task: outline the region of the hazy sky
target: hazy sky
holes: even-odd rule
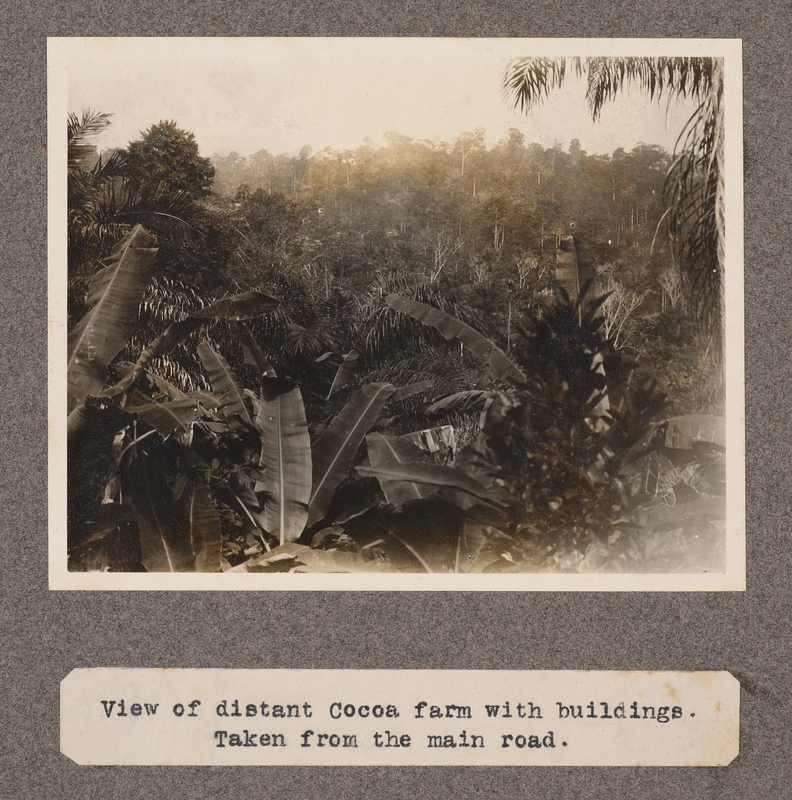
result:
[[[463,132],[483,128],[490,144],[503,138],[511,126],[523,132],[527,140],[549,147],[558,141],[565,149],[575,137],[589,153],[610,153],[618,147],[630,148],[639,142],[658,144],[670,150],[692,109],[691,105],[651,101],[636,89],[605,108],[598,123],[592,123],[584,98],[585,87],[570,74],[564,87],[527,115],[514,111],[501,95],[503,69],[510,58],[541,53],[541,49],[528,40],[348,39],[261,39],[257,40],[99,39],[76,40],[68,62],[68,109],[78,113],[87,108],[112,113],[112,127],[95,141],[100,149],[123,146],[160,119],[174,119],[183,128],[194,132],[203,155],[236,151],[245,156],[263,148],[273,153],[296,154],[305,143],[316,151],[328,146],[352,150],[369,137],[379,144],[385,132],[395,130],[412,138],[451,141]],[[556,42],[553,55],[565,54]]]

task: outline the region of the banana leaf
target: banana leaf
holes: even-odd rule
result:
[[[140,454],[128,467],[122,480],[124,491],[124,505],[131,508],[138,525],[143,564],[148,572],[189,572],[195,569],[195,558],[191,547],[190,534],[181,516],[176,510],[163,466],[154,454]]]
[[[310,498],[309,526],[322,519],[327,514],[332,497],[337,487],[347,476],[364,437],[375,423],[396,388],[389,383],[373,383],[356,390],[345,407],[340,411],[318,438],[314,446],[312,488]]]
[[[107,365],[125,346],[133,331],[139,307],[143,298],[157,252],[156,240],[138,225],[133,231],[118,242],[104,266],[93,278],[88,299],[89,311],[68,334],[67,405],[69,413],[83,402],[87,396],[98,392],[105,383]]]
[[[247,292],[219,300],[181,320],[173,323],[147,347],[141,353],[131,372],[126,374],[118,383],[102,392],[102,396],[113,397],[128,389],[154,359],[168,353],[211,319],[228,318],[234,330],[234,325],[241,326],[255,346],[255,341],[247,328],[238,320],[262,315],[277,308],[278,300],[258,292]],[[248,357],[243,340],[246,362]],[[267,370],[272,370],[271,364]]]
[[[67,440],[70,444],[75,441],[95,422],[95,418],[97,413],[96,409],[92,409],[84,404],[80,404],[69,413],[67,419]]]
[[[252,420],[245,402],[244,390],[240,381],[225,359],[205,341],[198,345],[197,352],[208,374],[212,388],[220,404],[221,411],[233,426],[236,416],[248,424],[252,424]]]
[[[184,434],[189,433],[193,422],[201,418],[201,413],[196,401],[191,398],[187,397],[182,399],[162,402],[144,402],[139,405],[126,406],[124,410],[130,413],[134,413],[154,428],[164,438],[177,433]],[[133,402],[151,400],[139,392],[135,392],[131,398]]]
[[[449,458],[453,459],[457,446],[455,431],[453,425],[442,425],[408,433],[400,437],[414,442],[421,451],[427,453],[435,463],[445,463]]]
[[[146,378],[152,387],[171,400],[187,400],[196,393],[186,393],[165,379],[149,371],[143,370],[138,374],[145,374]],[[123,361],[111,365],[111,371],[123,379],[127,377],[134,370],[136,365],[129,362]],[[100,393],[100,396],[107,396],[108,389]]]
[[[525,384],[527,380],[525,374],[492,341],[472,327],[443,311],[400,295],[390,294],[385,297],[385,303],[395,310],[407,314],[423,324],[434,328],[448,341],[457,340],[477,357],[485,359],[487,364],[498,377],[517,385]]]
[[[713,415],[699,414],[688,414],[667,419],[664,424],[665,430],[665,446],[676,449],[691,449],[693,443],[698,441],[714,443],[722,446],[726,445],[725,428],[725,418]]]
[[[489,497],[495,497],[499,500],[503,500],[503,494],[496,484],[496,474],[498,470],[498,461],[497,456],[490,446],[488,437],[485,433],[481,433],[456,455],[455,466],[483,486],[489,493]]]
[[[359,355],[354,349],[343,355],[343,360],[337,371],[330,389],[328,393],[328,399],[334,394],[346,386],[354,383],[354,374],[356,369],[356,365]]]
[[[209,391],[200,391],[189,392],[187,396],[203,405],[208,411],[214,411],[221,408],[221,404],[216,395]]]
[[[455,467],[430,463],[419,463],[415,462],[401,463],[394,457],[375,467],[374,465],[357,467],[357,472],[363,476],[377,477],[383,489],[391,481],[399,481],[443,487],[447,487],[461,491],[489,505],[500,507],[484,486]]]
[[[123,572],[142,571],[140,547],[135,520],[129,508],[116,503],[108,503],[98,506],[92,514],[77,525],[75,531],[70,524],[68,555],[68,571],[80,571]]]
[[[91,402],[80,405],[69,414],[67,420],[67,433],[68,463],[67,476],[69,488],[68,493],[70,498],[86,489],[86,485],[95,479],[92,475],[107,472],[112,455],[112,442],[119,429],[123,428],[130,418],[124,412],[116,408],[102,409]]]
[[[510,555],[510,551],[515,550],[515,546],[519,546],[517,542],[496,528],[475,519],[464,519],[458,546],[455,572],[480,574],[490,571],[498,571],[496,567],[511,563],[503,555]]]
[[[253,419],[258,415],[260,408],[260,396],[254,393],[252,390],[245,388],[244,393],[245,396],[249,402],[253,410]],[[271,375],[266,375],[266,377],[278,377],[273,374]]]
[[[303,401],[300,391],[292,381],[278,378],[263,377],[260,408],[255,420],[255,426],[260,433],[262,442],[261,463],[265,472],[265,480],[257,485],[259,500],[266,518],[266,530],[282,543],[295,541],[302,533],[306,524],[311,493],[311,474],[312,470],[310,437],[307,426]]]
[[[182,497],[182,512],[186,520],[192,550],[195,556],[195,572],[220,572],[222,541],[220,519],[211,501],[209,488],[202,484],[189,484]]]
[[[105,390],[102,396],[112,396],[117,395],[126,390],[144,372],[146,367],[156,358],[168,353],[177,345],[183,341],[203,324],[204,320],[196,320],[191,317],[181,321],[173,323],[147,347],[142,351],[132,370],[126,374],[124,378],[115,385]]]
[[[423,451],[410,438],[391,436],[376,433],[366,435],[366,443],[369,462],[372,469],[386,468],[392,461],[400,464],[421,463],[428,463],[430,459],[429,455]],[[396,478],[389,478],[384,475],[378,475],[380,485],[388,503],[399,510],[407,502],[429,498],[438,492],[437,485]]]
[[[232,332],[236,335],[242,348],[244,357],[244,363],[256,369],[261,375],[265,375],[269,377],[277,377],[274,367],[265,356],[258,343],[250,330],[243,322],[236,320],[231,320],[229,324]]]
[[[227,497],[231,506],[238,505],[244,515],[252,524],[256,528],[262,532],[267,532],[267,516],[261,508],[258,498],[253,489],[248,486],[241,483],[239,477],[235,480],[230,480],[227,489]]]

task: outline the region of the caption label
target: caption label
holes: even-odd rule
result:
[[[728,672],[628,672],[582,671],[96,669],[76,669],[61,683],[61,751],[79,765],[504,765],[725,766],[737,756],[739,739],[739,684]]]

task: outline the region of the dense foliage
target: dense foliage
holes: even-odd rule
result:
[[[353,151],[326,150],[309,157],[273,157],[264,150],[246,159],[233,154],[225,158],[215,157],[217,190],[236,197],[238,203],[260,217],[266,206],[270,223],[280,229],[288,209],[309,225],[305,233],[327,231],[343,241],[351,232],[376,255],[396,259],[405,247],[418,261],[433,260],[425,266],[434,272],[466,266],[487,277],[514,271],[515,260],[542,256],[546,240],[573,232],[605,258],[648,256],[663,212],[662,192],[670,158],[660,147],[640,144],[631,151],[618,150],[610,156],[588,156],[574,140],[568,151],[525,144],[522,134],[513,129],[502,143],[487,149],[481,132],[463,135],[453,143],[415,141],[397,134],[386,135],[387,145],[378,149],[368,143]],[[668,250],[667,228],[655,241],[657,253]],[[276,205],[272,198],[279,196],[286,207]]]
[[[493,148],[476,132],[449,143],[419,142],[391,133],[385,146],[284,156],[201,158],[193,136],[162,121],[126,150],[97,157],[89,138],[109,123],[105,114],[70,119],[69,554],[70,569],[244,571],[484,571],[718,569],[718,546],[691,553],[689,539],[719,543],[722,538],[722,440],[715,415],[723,412],[719,361],[698,334],[675,258],[662,194],[671,158],[652,144],[604,156],[527,144],[516,130]],[[556,278],[563,249],[573,252],[577,286],[571,297]]]

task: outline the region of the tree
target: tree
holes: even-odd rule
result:
[[[208,231],[209,214],[189,193],[173,189],[161,182],[142,184],[126,150],[116,150],[100,155],[90,140],[111,125],[109,114],[85,110],[81,116],[70,114],[68,118],[67,180],[68,212],[68,259],[70,275],[95,272],[95,261],[109,252],[111,245],[138,224],[144,224],[166,247],[168,242],[189,246],[197,239],[204,239]]]
[[[153,125],[142,134],[142,139],[131,143],[127,149],[127,157],[135,182],[139,185],[155,186],[163,182],[171,190],[182,191],[195,198],[209,195],[216,171],[210,159],[200,156],[198,146],[193,134],[177,127],[176,121],[166,120]]]
[[[462,179],[465,174],[466,163],[471,155],[480,154],[486,150],[484,139],[484,130],[480,128],[473,133],[467,132],[460,135],[454,144],[453,151],[459,160],[459,175]]]
[[[130,145],[133,155],[122,149],[99,155],[91,140],[110,125],[110,115],[87,110],[80,116],[70,114],[68,120],[68,253],[69,275],[77,280],[72,296],[77,314],[85,278],[96,272],[97,260],[107,255],[114,243],[140,223],[155,236],[160,246],[154,275],[176,278],[188,276],[194,285],[209,287],[216,281],[232,254],[227,215],[184,187],[190,181],[156,178],[166,170],[154,161],[143,169],[138,146]],[[204,160],[196,155],[193,191],[206,173]],[[192,134],[181,131],[178,138],[185,142],[194,141]],[[188,161],[182,160],[180,168],[188,169]]]
[[[708,330],[719,344],[722,336],[722,293],[724,262],[724,231],[723,68],[721,59],[704,57],[653,58],[649,57],[617,58],[570,59],[576,74],[587,78],[587,100],[594,120],[598,118],[605,103],[615,98],[628,83],[636,84],[653,98],[691,98],[699,104],[680,134],[675,151],[675,158],[666,180],[666,200],[669,211],[669,229],[677,251],[692,309],[702,330]],[[570,62],[567,58],[528,57],[514,60],[506,67],[503,89],[521,111],[526,112],[543,101],[550,91],[562,85]]]
[[[113,221],[106,219],[102,213],[108,197],[125,177],[127,170],[125,155],[122,151],[116,151],[107,158],[99,157],[97,149],[89,140],[102,132],[111,124],[110,115],[89,110],[79,115],[69,113],[67,123],[67,163],[68,167],[67,188],[68,212],[68,261],[70,274],[79,271],[80,267],[105,254],[109,249],[108,244],[120,238]]]

